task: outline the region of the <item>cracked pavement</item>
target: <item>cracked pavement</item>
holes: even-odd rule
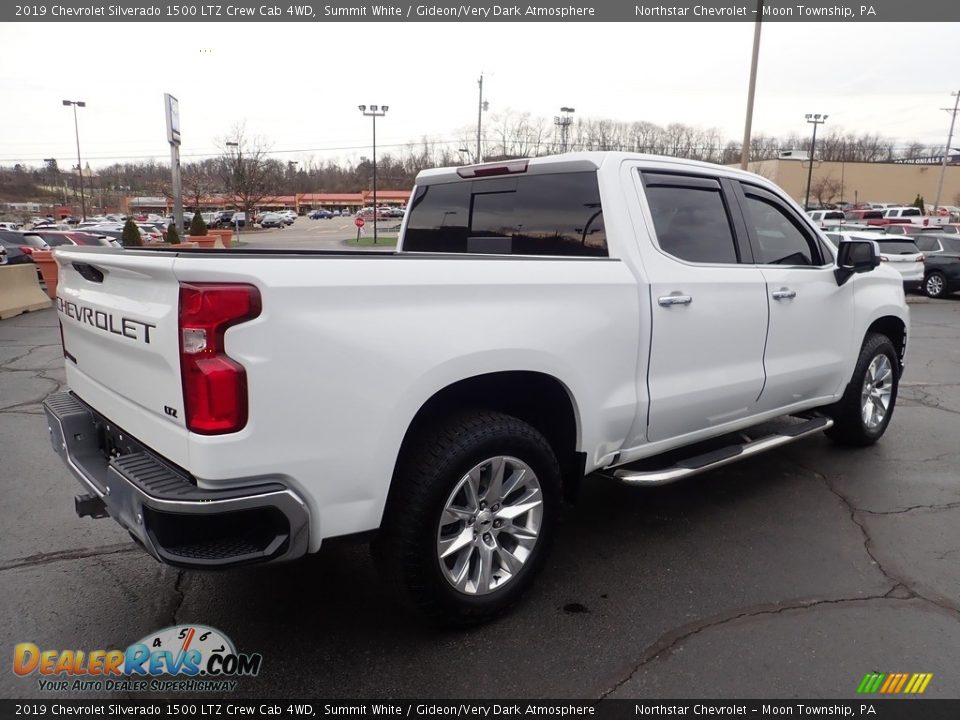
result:
[[[566,508],[558,540],[540,580],[510,616],[483,628],[458,633],[434,631],[414,621],[376,576],[365,545],[336,544],[301,562],[212,573],[184,571],[162,566],[141,552],[111,520],[76,519],[72,499],[78,487],[50,447],[39,401],[64,383],[55,314],[50,309],[0,322],[0,611],[0,649],[28,640],[47,648],[121,648],[169,624],[195,622],[220,628],[244,651],[264,654],[262,674],[242,681],[234,697],[648,698],[838,698],[851,697],[865,672],[932,672],[927,697],[960,697],[960,333],[960,296],[944,301],[914,301],[908,367],[891,427],[879,445],[859,450],[839,448],[820,436],[670,486],[635,489],[604,480],[587,480],[577,504]],[[38,697],[36,679],[24,679],[0,672],[0,697]]]

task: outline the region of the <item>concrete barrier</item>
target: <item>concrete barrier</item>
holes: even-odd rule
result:
[[[5,319],[27,312],[46,308],[51,305],[51,301],[41,289],[37,277],[36,269],[33,263],[0,266],[0,320]]]

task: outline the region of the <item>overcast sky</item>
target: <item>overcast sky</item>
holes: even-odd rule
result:
[[[82,23],[6,24],[0,27],[2,107],[0,114],[0,164],[41,164],[42,158],[55,156],[63,167],[76,162],[73,117],[61,99],[85,99],[87,107],[79,110],[82,159],[95,167],[127,159],[168,160],[162,97],[166,91],[180,98],[183,160],[218,153],[218,144],[236,122],[245,122],[248,134],[265,136],[280,159],[356,158],[369,152],[371,121],[360,116],[357,104],[389,104],[388,116],[377,123],[379,151],[425,136],[457,145],[460,129],[476,125],[478,76],[483,72],[490,116],[509,109],[551,119],[562,104],[576,108],[577,117],[676,122],[719,129],[728,140],[742,137],[753,23],[567,23],[496,23],[158,24]],[[828,129],[878,133],[903,142],[946,143],[952,91],[960,89],[960,24],[769,23],[763,29],[754,123],[755,134],[808,133],[804,113],[828,113]]]

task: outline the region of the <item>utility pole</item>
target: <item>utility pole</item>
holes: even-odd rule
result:
[[[958,106],[960,106],[960,91],[951,93],[951,95],[957,98],[952,109],[946,108],[941,109],[951,113],[951,120],[947,143],[945,148],[941,166],[941,170],[936,198],[934,206],[934,213],[938,213],[940,203],[945,174],[946,167],[951,150],[952,139],[955,125],[956,116],[958,112]]]
[[[759,51],[764,0],[757,0],[757,15],[754,28],[754,36],[746,115],[743,140],[741,152],[741,169],[747,170],[749,157],[752,129],[752,122]]]

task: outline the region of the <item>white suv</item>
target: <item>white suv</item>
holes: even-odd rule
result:
[[[878,243],[880,251],[880,261],[887,263],[899,272],[902,278],[906,290],[918,290],[922,288],[924,277],[924,257],[912,238],[903,236],[895,237],[885,237],[876,233],[860,232],[829,232],[825,235],[837,248],[844,240],[872,240]]]

